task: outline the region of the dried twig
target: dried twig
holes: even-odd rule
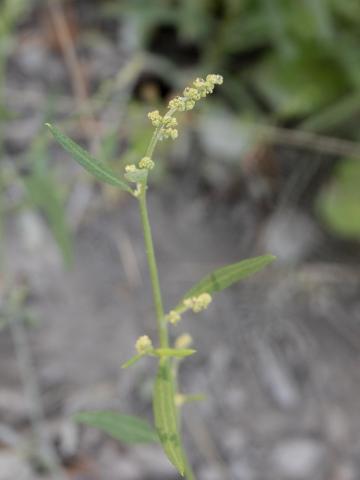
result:
[[[76,108],[80,112],[83,105],[88,102],[88,96],[87,83],[79,60],[76,51],[72,36],[61,1],[59,0],[48,0],[48,6],[49,12],[54,28],[64,59],[67,68],[69,73],[75,98]],[[92,112],[88,110],[87,117],[81,116],[80,120],[83,131],[89,136],[91,136],[95,130],[94,126],[95,122]]]
[[[325,136],[301,130],[294,130],[280,127],[260,125],[255,127],[256,133],[262,140],[265,139],[277,143],[290,145],[307,148],[334,155],[346,156],[360,158],[360,144],[355,142],[343,139]]]

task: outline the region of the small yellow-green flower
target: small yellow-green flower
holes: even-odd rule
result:
[[[175,340],[175,345],[174,343],[175,348],[179,349],[183,349],[187,348],[193,343],[193,339],[190,334],[186,333],[185,333],[181,335]]]
[[[135,172],[137,169],[135,164],[130,164],[125,166],[125,171],[128,173]]]
[[[171,310],[166,317],[167,321],[172,324],[175,325],[181,320],[181,316],[177,311],[173,310]]]
[[[211,303],[212,299],[211,295],[208,293],[203,293],[196,297],[196,296],[186,299],[183,302],[186,308],[193,310],[193,312],[197,313],[201,311],[206,309],[209,305]]]
[[[141,355],[145,354],[151,351],[153,348],[152,342],[150,338],[146,335],[145,335],[138,338],[135,344],[135,348],[138,354]]]
[[[146,156],[147,157],[143,157],[139,162],[139,168],[144,169],[151,170],[154,168],[155,164],[153,160],[150,157]]]
[[[156,127],[156,128],[161,126],[163,119],[158,110],[156,110],[148,113],[148,117],[152,123],[153,126]]]
[[[176,407],[180,407],[184,405],[186,402],[186,396],[182,394],[178,393],[176,393],[175,396],[175,403]]]

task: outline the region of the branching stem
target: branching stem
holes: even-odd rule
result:
[[[154,304],[156,315],[160,347],[163,348],[168,348],[169,342],[168,326],[165,318],[161,291],[157,265],[154,249],[151,227],[148,214],[146,191],[147,193],[147,184],[141,184],[141,192],[138,197],[142,224],[147,258],[152,288]],[[185,478],[188,480],[196,480],[195,476],[192,469],[183,446],[182,449],[185,467]],[[154,136],[151,142],[151,155],[155,147],[159,136],[159,132],[155,132]],[[180,430],[179,430],[179,436],[181,439]],[[173,378],[170,380],[175,383]]]

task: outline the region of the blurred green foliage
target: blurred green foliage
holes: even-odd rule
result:
[[[318,204],[317,206],[319,213],[334,232],[342,236],[360,240],[360,161],[356,159],[349,159],[338,165],[331,183],[325,187],[318,197]]]
[[[0,123],[7,120],[11,115],[6,107],[5,100],[5,88],[4,90],[6,75],[6,65],[8,57],[11,52],[13,46],[15,26],[26,13],[32,2],[25,0],[3,0],[0,5]],[[2,128],[0,128],[0,142],[3,142],[3,137]],[[2,146],[0,143],[0,151],[2,150]]]
[[[359,0],[174,0],[102,0],[95,3],[103,15],[134,28],[129,35],[136,39],[139,51],[147,51],[151,60],[166,58],[165,69],[158,68],[161,63],[152,62],[159,75],[166,71],[167,79],[173,81],[170,87],[176,89],[183,79],[213,71],[223,74],[226,80],[218,97],[235,112],[256,122],[278,124],[343,136],[355,140],[360,140],[360,4]],[[25,184],[26,194],[23,204],[38,208],[44,214],[67,262],[71,261],[70,236],[65,220],[63,192],[59,191],[49,164],[33,155],[43,140],[35,139],[30,151],[27,164],[31,173],[26,177],[17,179]],[[0,122],[7,122],[12,115],[7,108],[4,92],[7,59],[13,50],[16,25],[24,19],[34,5],[43,6],[46,2],[27,0],[3,0],[0,5]],[[147,139],[149,126],[137,128],[129,124],[124,142],[126,148],[118,162],[119,125],[105,133],[101,141],[99,156],[105,162],[114,157],[113,167],[121,169],[124,163],[132,163],[140,153]],[[319,202],[322,218],[334,226],[329,210],[336,186],[337,191],[347,191],[355,188],[348,186],[349,179],[337,171],[327,193],[321,192]],[[357,207],[356,195],[342,195],[341,207],[338,193],[334,209],[349,208],[348,212],[342,215],[350,218]],[[0,210],[4,210],[6,185],[10,180],[4,174]],[[0,127],[0,177],[2,168],[4,129]],[[49,153],[44,142],[40,156],[43,160]],[[134,102],[129,108],[136,115],[137,106]]]
[[[62,254],[66,265],[70,266],[72,259],[72,245],[70,232],[65,222],[64,200],[48,164],[49,154],[45,131],[33,139],[32,143],[24,156],[26,174],[20,174],[21,168],[13,161],[4,162],[4,145],[3,128],[7,121],[13,117],[12,113],[8,110],[6,102],[5,87],[8,60],[14,49],[16,36],[16,27],[26,16],[33,6],[33,2],[26,0],[4,0],[0,5],[0,251],[3,250],[4,238],[4,219],[8,211],[30,208],[37,208],[45,217]],[[7,201],[7,193],[12,185],[22,185],[23,195],[19,196],[16,205]],[[1,251],[0,256],[5,254]]]
[[[295,126],[307,130],[345,137],[354,140],[360,140],[360,2],[356,0],[307,0],[301,1],[273,0],[153,0],[128,0],[121,2],[107,2],[107,7],[113,14],[117,12],[133,22],[141,42],[141,48],[159,56],[164,56],[174,64],[174,71],[181,77],[184,68],[196,72],[216,71],[224,75],[226,79],[222,90],[225,102],[234,110],[244,117],[249,116],[255,121]],[[321,218],[337,234],[360,238],[360,163],[346,161],[335,171],[333,181],[320,192],[317,201],[317,208]]]
[[[202,71],[217,71],[224,75],[226,81],[224,85],[225,95],[233,107],[243,112],[248,110],[261,116],[284,121],[295,120],[300,124],[313,116],[321,115],[312,129],[323,130],[327,128],[327,113],[331,114],[338,103],[342,104],[355,95],[360,99],[360,2],[356,0],[317,0],[291,1],[285,0],[181,0],[125,0],[121,2],[105,1],[105,11],[112,15],[118,13],[135,24],[143,48],[167,57],[182,71],[184,67]],[[359,102],[350,101],[341,110],[338,120],[341,124],[360,111]],[[359,139],[359,132],[354,129],[351,133]]]
[[[25,200],[28,206],[37,208],[45,217],[50,228],[53,236],[62,254],[65,266],[70,267],[73,260],[73,254],[72,237],[66,221],[65,212],[65,196],[59,187],[59,183],[54,177],[50,169],[49,162],[49,156],[48,136],[42,135],[34,140],[33,144],[28,156],[30,168],[30,173],[23,178],[27,193]]]

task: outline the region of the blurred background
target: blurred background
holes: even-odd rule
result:
[[[191,332],[198,354],[185,362],[180,378],[185,392],[206,394],[205,401],[185,407],[185,440],[199,480],[356,480],[360,478],[360,267],[360,4],[358,0],[1,0],[0,13],[0,480],[68,479],[77,480],[174,480],[178,477],[158,446],[126,447],[89,428],[75,426],[70,415],[85,409],[113,409],[151,419],[151,380],[156,365],[146,360],[123,372],[119,366],[132,355],[135,339],[142,334],[156,336],[145,254],[137,206],[129,196],[100,184],[79,168],[51,139],[43,124],[49,120],[117,171],[142,157],[152,131],[146,112],[161,108],[195,78],[213,72],[224,75],[224,84],[194,111],[182,114],[179,139],[159,145],[149,198],[155,242],[167,310],[196,281],[216,267],[269,251],[279,258],[271,268],[219,295],[204,315],[186,319],[172,333]]]

